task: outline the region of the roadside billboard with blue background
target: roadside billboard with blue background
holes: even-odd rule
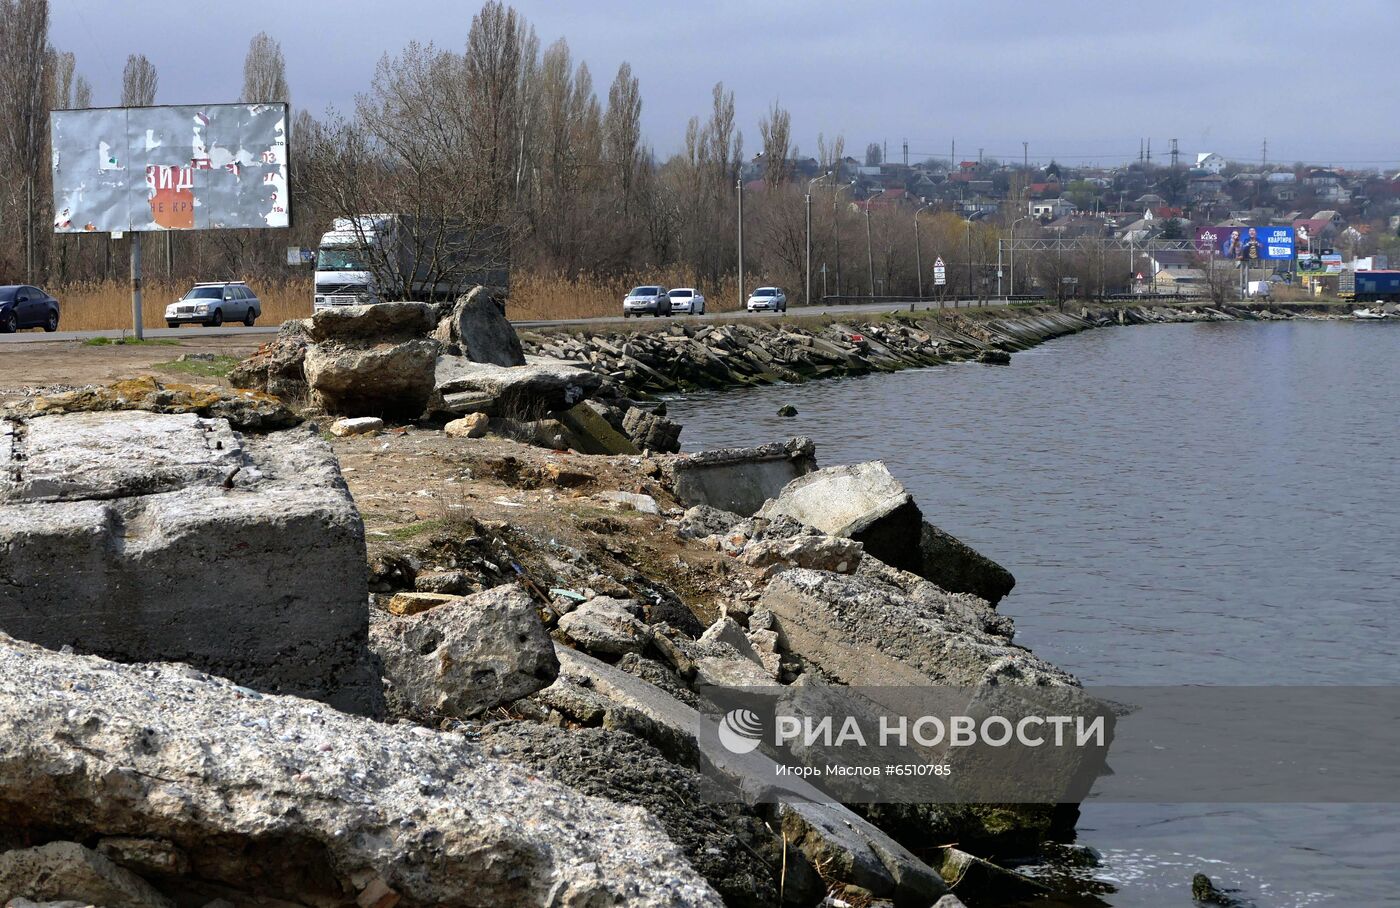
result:
[[[1293,226],[1242,227],[1238,226],[1196,227],[1195,246],[1200,254],[1235,260],[1291,260],[1295,254],[1295,235]]]

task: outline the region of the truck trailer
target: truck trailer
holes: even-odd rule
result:
[[[429,302],[455,298],[478,284],[489,287],[503,296],[509,289],[509,246],[506,231],[497,227],[475,228],[442,224],[394,214],[369,214],[335,219],[330,230],[322,236],[317,252],[313,304],[314,310],[351,305],[363,305],[392,300]]]
[[[1339,277],[1338,294],[1341,298],[1358,302],[1400,302],[1400,269],[1386,271],[1345,271]]]

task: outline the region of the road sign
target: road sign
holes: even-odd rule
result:
[[[946,285],[946,271],[945,264],[941,257],[938,257],[934,264],[934,279],[935,285],[940,286]]]

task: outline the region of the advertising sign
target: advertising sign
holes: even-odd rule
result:
[[[287,105],[277,103],[64,110],[51,112],[54,231],[64,233],[245,228],[284,228],[290,225],[286,131]]]
[[[1246,227],[1233,226],[1196,227],[1195,246],[1201,255],[1240,261],[1287,260],[1294,258],[1295,242],[1294,228],[1289,226]]]

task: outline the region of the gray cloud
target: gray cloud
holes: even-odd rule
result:
[[[986,154],[1018,159],[1027,140],[1031,159],[1110,163],[1137,156],[1139,137],[1151,136],[1155,158],[1177,137],[1184,155],[1211,149],[1241,160],[1258,160],[1267,138],[1270,160],[1400,167],[1400,105],[1384,74],[1394,60],[1400,5],[1389,0],[1340,0],[1326,5],[1290,0],[1243,4],[1186,0],[1168,5],[1082,0],[878,3],[717,0],[703,4],[633,0],[596,0],[590,3],[520,0],[513,5],[535,26],[544,45],[564,36],[578,59],[586,60],[602,95],[621,61],[629,60],[642,83],[646,135],[661,156],[678,150],[688,117],[705,113],[716,80],[734,89],[748,149],[756,144],[758,119],[775,99],[791,110],[799,147],[814,152],[817,134],[843,135],[856,154],[870,141],[887,141],[893,158],[907,137],[913,158],[946,154],[954,138],[961,158]],[[115,103],[126,53],[144,52],[160,70],[162,103],[234,100],[241,84],[241,63],[250,36],[264,29],[282,42],[294,104],[320,113],[328,104],[346,108],[367,85],[377,59],[416,39],[460,49],[479,2],[400,0],[390,3],[252,0],[226,6],[173,7],[163,0],[123,0],[113,3],[55,0],[53,42],[75,52],[101,103]]]

